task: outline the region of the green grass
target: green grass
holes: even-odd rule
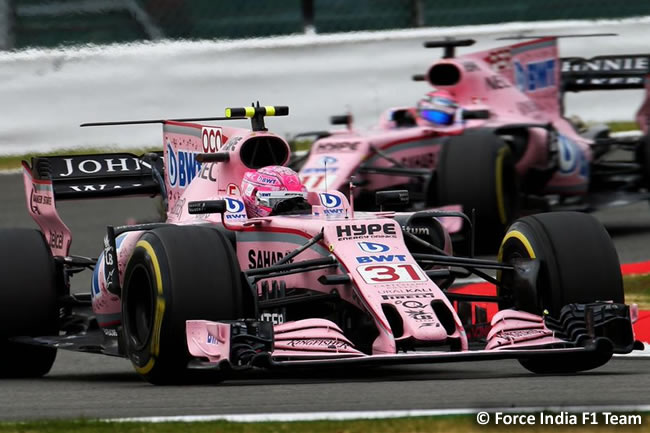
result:
[[[290,145],[292,151],[306,151],[310,149],[312,144],[314,140],[310,139],[306,139],[300,138],[301,139],[294,140],[290,140],[288,141]]]
[[[441,432],[457,433],[471,431],[472,427],[476,427],[473,417],[452,417],[439,419],[427,418],[392,419],[378,420],[293,422],[247,423],[233,423],[224,421],[188,423],[161,423],[157,424],[141,423],[112,423],[92,421],[73,421],[33,422],[22,424],[0,424],[0,433],[34,433],[38,432],[57,433],[77,432],[82,433],[111,433],[115,432],[126,433],[177,433],[181,431],[190,431],[194,433],[273,433],[277,432],[350,433],[366,433]]]
[[[520,432],[525,433],[560,431],[567,431],[579,433],[596,431],[602,433],[625,431],[650,431],[650,415],[642,415],[642,426],[605,426],[603,418],[597,427],[589,425],[565,426],[498,426],[492,425],[482,426],[477,424],[474,415],[458,416],[386,419],[377,420],[287,422],[251,423],[233,423],[224,421],[189,423],[113,423],[87,420],[71,421],[48,421],[21,423],[0,423],[0,433],[66,433],[70,432],[89,433],[177,433],[181,431],[190,431],[194,433],[276,433],[301,432],[324,433],[472,433]],[[539,414],[535,414],[538,420]]]
[[[617,122],[608,122],[608,125],[612,133],[613,132],[621,132],[625,131],[638,130],[639,128],[636,122],[624,121],[619,121]]]
[[[640,309],[650,309],[650,274],[646,275],[628,275],[623,278],[625,290],[625,300],[627,304],[637,303]]]

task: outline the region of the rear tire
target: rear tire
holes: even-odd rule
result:
[[[0,277],[2,281],[0,288],[0,355],[0,377],[6,378],[29,377],[39,377],[48,373],[54,362],[57,350],[53,348],[28,345],[9,341],[10,337],[58,335],[58,318],[55,264],[49,248],[42,233],[34,229],[0,229]]]
[[[501,138],[488,131],[469,131],[459,136],[450,137],[443,146],[437,167],[436,177],[437,203],[441,205],[454,204],[461,204],[464,212],[469,215],[472,209],[476,210],[476,227],[477,243],[481,248],[493,253],[497,248],[504,231],[516,216],[519,206],[518,200],[519,190],[514,158],[510,148]]]
[[[169,226],[152,230],[144,234],[138,242],[127,265],[122,300],[123,330],[127,355],[141,377],[154,384],[166,384],[186,382],[190,377],[186,367],[190,357],[186,344],[185,327],[186,320],[197,319],[218,321],[241,319],[245,313],[239,263],[230,242],[219,231],[206,227],[193,227]]]
[[[501,273],[498,278],[504,283],[499,292],[499,296],[510,296],[514,301],[509,304],[500,304],[499,309],[514,308],[541,316],[547,314],[557,318],[563,306],[572,303],[587,303],[602,301],[624,302],[624,292],[618,257],[610,237],[600,222],[590,215],[576,212],[556,212],[523,217],[512,224],[504,238],[499,253],[499,260],[506,263],[518,258],[537,258],[540,262],[540,269],[534,291],[513,285],[507,273]],[[595,368],[607,362],[612,353],[604,355],[574,355],[548,359],[531,358],[520,361],[525,368],[536,373],[569,373]]]

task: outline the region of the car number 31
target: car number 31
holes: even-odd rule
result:
[[[358,267],[357,270],[367,284],[375,284],[401,282],[410,282],[425,281],[426,277],[420,269],[412,264],[384,264],[380,265],[367,265]]]

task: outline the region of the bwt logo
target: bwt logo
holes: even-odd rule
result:
[[[540,61],[528,63],[524,67],[519,61],[514,61],[515,83],[520,90],[526,92],[531,92],[554,86],[556,85],[556,78],[555,74],[556,62],[554,58]]]
[[[583,152],[575,142],[562,134],[558,134],[559,169],[561,173],[566,174],[573,173],[578,166],[580,176],[587,177],[589,173],[589,164],[586,159]]]
[[[329,156],[323,156],[321,159],[321,164],[326,165],[330,165],[334,164],[338,162],[337,158]]]
[[[394,261],[402,262],[406,262],[406,255],[396,255],[390,254],[392,255],[377,255],[358,257],[356,258],[359,264],[373,263],[396,262]]]
[[[184,188],[188,185],[199,172],[202,164],[195,159],[195,153],[179,150],[177,155],[171,145],[168,141],[167,146],[167,164],[166,168],[170,184],[173,187],[177,186]]]
[[[340,206],[342,202],[340,197],[334,194],[326,193],[320,193],[319,196],[320,196],[320,200],[322,204],[325,208],[335,208]]]
[[[244,209],[244,204],[240,201],[235,199],[229,198],[225,198],[227,212],[232,213],[239,213],[243,211]]]
[[[386,245],[380,243],[368,242],[358,242],[357,244],[361,250],[367,253],[381,253],[389,251],[390,247]]]

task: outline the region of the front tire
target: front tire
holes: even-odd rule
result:
[[[35,346],[11,342],[9,338],[20,336],[37,336],[58,335],[58,318],[55,264],[50,250],[42,233],[34,229],[0,229],[0,274],[2,281],[0,289],[0,377],[6,378],[29,377],[39,377],[48,373],[53,365],[57,352],[55,348]]]
[[[207,227],[194,227],[169,226],[152,230],[144,234],[137,243],[126,269],[122,302],[123,330],[127,355],[140,376],[153,384],[166,384],[183,382],[188,379],[187,364],[190,359],[185,336],[185,320],[198,319],[218,321],[241,319],[244,314],[243,292],[240,278],[241,272],[234,249],[221,232]]]
[[[540,260],[540,269],[536,283],[531,292],[530,287],[519,287],[513,282],[508,273],[503,272],[498,277],[502,282],[498,295],[508,297],[513,301],[499,304],[500,309],[513,308],[542,316],[546,314],[556,318],[565,305],[573,303],[585,304],[600,301],[624,302],[624,293],[619,261],[611,239],[603,226],[591,215],[574,212],[556,212],[523,217],[512,224],[504,238],[499,251],[499,260],[506,263],[518,258],[532,258]],[[524,367],[536,373],[569,373],[591,369],[602,365],[610,359],[612,353],[598,354],[572,355],[550,359],[533,358],[519,360]]]

